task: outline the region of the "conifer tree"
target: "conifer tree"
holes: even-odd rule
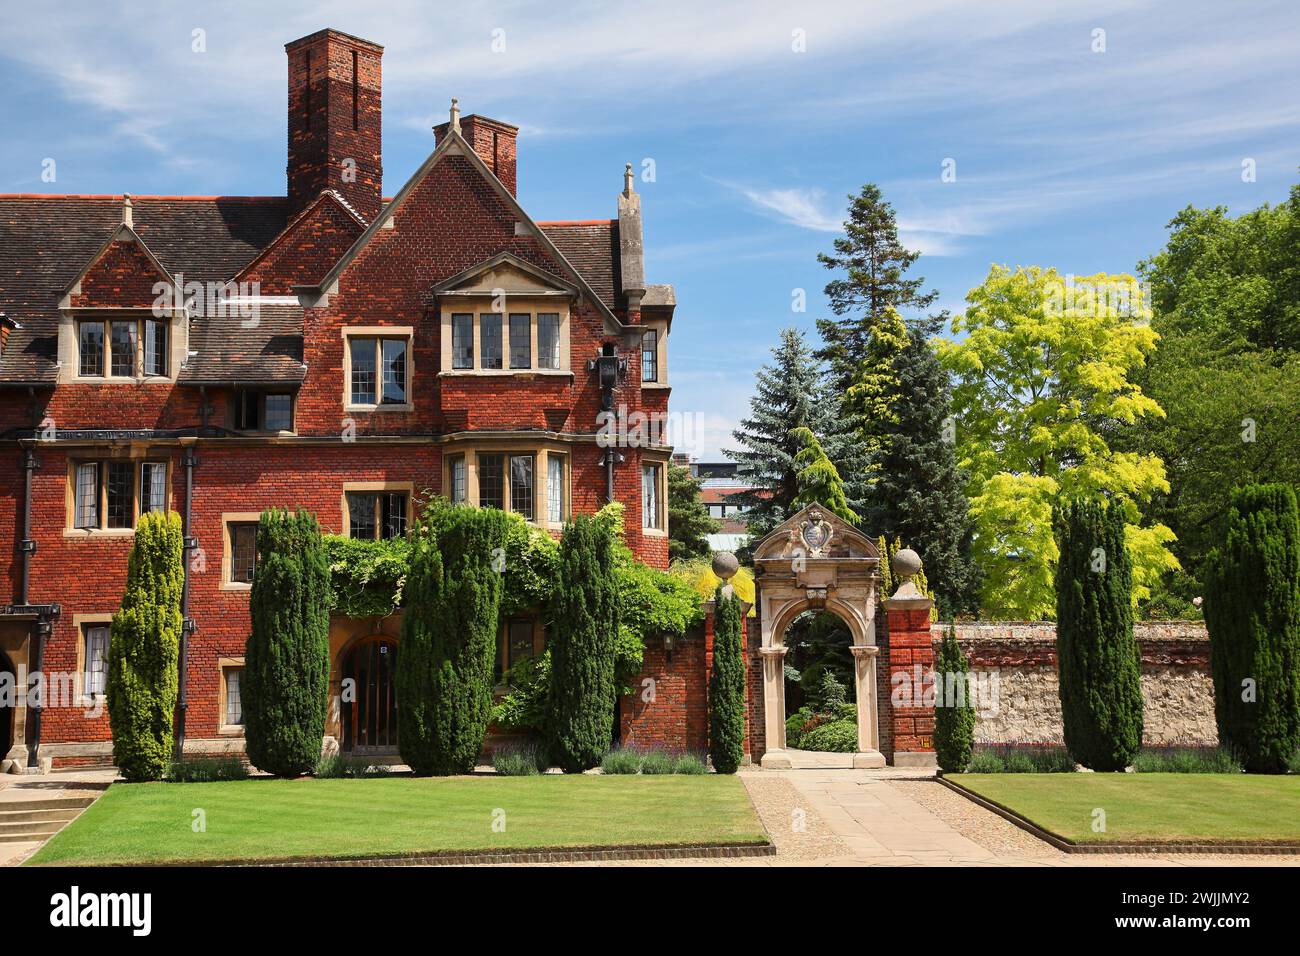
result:
[[[330,570],[316,517],[311,513],[273,510],[262,512],[257,535],[257,562],[250,597],[251,630],[246,647],[243,692],[246,746],[249,760],[255,767],[278,776],[297,776],[312,769],[320,757],[328,703]]]
[[[1249,485],[1235,490],[1227,518],[1225,538],[1207,562],[1205,617],[1211,640],[1211,668],[1215,690],[1215,710],[1221,744],[1238,755],[1249,772],[1285,772],[1289,761],[1300,749],[1300,515],[1294,490],[1287,484]]]
[[[160,779],[168,766],[173,750],[173,723],[178,687],[178,661],[182,620],[180,604],[184,578],[181,523],[178,514],[152,512],[140,516],[128,562],[126,589],[119,609],[112,617],[106,692],[112,737],[114,762],[125,779],[134,782]]]
[[[805,344],[803,334],[795,328],[782,329],[780,344],[772,350],[774,361],[758,370],[750,414],[732,435],[741,447],[724,452],[739,465],[738,476],[754,486],[749,492],[732,496],[736,503],[745,509],[751,536],[760,537],[792,514],[799,491],[799,466],[794,459],[804,446],[794,433],[801,427],[816,430],[823,422],[816,402],[821,394],[820,367]]]
[[[950,625],[940,645],[935,664],[937,688],[940,696],[939,703],[935,710],[935,723],[933,740],[938,764],[944,772],[959,773],[966,769],[973,751],[975,718],[972,695],[972,682],[968,681],[969,663],[956,638],[955,629]]]
[[[416,774],[452,775],[472,772],[484,744],[492,703],[493,674],[503,588],[507,516],[499,510],[455,507],[426,516],[415,536],[411,579],[405,591],[409,603],[398,660],[399,746],[404,759]]]
[[[611,743],[616,704],[615,651],[619,622],[617,586],[614,567],[612,537],[608,529],[581,514],[564,527],[552,601],[554,628],[551,645],[551,680],[549,694],[549,731],[550,755],[566,774],[582,772],[599,764]]]
[[[736,773],[744,754],[745,694],[745,671],[743,659],[741,605],[731,586],[723,584],[718,586],[715,596],[713,654],[709,685],[710,755],[715,770],[720,773]]]
[[[710,515],[701,500],[699,479],[692,476],[688,468],[670,464],[668,472],[668,498],[669,560],[676,561],[708,556],[710,552],[707,535],[717,533],[721,524]]]
[[[958,468],[953,437],[956,425],[950,414],[951,393],[947,376],[927,340],[927,333],[936,331],[935,326],[913,325],[907,332],[907,344],[892,360],[893,376],[900,384],[889,418],[882,421],[879,452],[875,459],[874,482],[862,524],[880,533],[901,538],[921,556],[943,617],[978,610],[978,582],[970,556],[972,529],[965,492],[966,477]]]
[[[857,378],[875,332],[891,310],[926,310],[938,299],[938,291],[922,292],[925,279],[905,277],[921,253],[909,250],[900,242],[895,212],[876,185],[868,183],[857,196],[849,196],[848,218],[844,221],[845,235],[834,240],[834,254],[819,254],[818,259],[827,269],[844,272],[824,288],[837,320],[821,319],[817,326],[825,344],[816,357],[829,364],[832,381],[839,392],[847,393]]]
[[[1124,771],[1142,746],[1143,714],[1139,649],[1132,632],[1132,571],[1125,541],[1125,513],[1121,502],[1075,501],[1057,509],[1054,518],[1060,556],[1056,571],[1057,639],[1060,697],[1066,748],[1081,765],[1099,771]]]
[[[794,460],[797,469],[798,492],[790,510],[795,511],[810,504],[818,504],[852,524],[856,524],[858,516],[849,508],[844,491],[844,484],[834,464],[828,457],[812,430],[806,427],[792,430],[792,438],[798,442],[800,448]]]

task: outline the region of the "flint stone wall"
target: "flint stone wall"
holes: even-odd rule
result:
[[[956,635],[978,680],[986,686],[988,678],[996,677],[996,707],[983,710],[977,700],[975,734],[978,743],[1063,743],[1054,624],[1047,622],[957,623]],[[1151,746],[1177,744],[1214,746],[1218,742],[1214,713],[1213,687],[1209,669],[1209,640],[1203,622],[1135,622],[1134,633],[1141,649],[1144,703],[1144,743]],[[937,646],[948,625],[934,624],[930,635]]]

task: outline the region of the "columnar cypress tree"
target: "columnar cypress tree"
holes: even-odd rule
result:
[[[585,516],[578,516],[563,529],[553,601],[552,669],[549,696],[551,756],[566,773],[581,772],[596,766],[607,752],[611,739],[616,702],[615,667],[615,642],[618,629],[617,593],[613,565],[613,544],[609,532]]]
[[[257,534],[258,559],[250,597],[251,630],[246,647],[243,698],[247,752],[253,766],[278,776],[296,776],[312,769],[320,756],[328,704],[330,571],[317,520],[311,513],[271,510],[262,513]]]
[[[491,707],[492,677],[504,579],[501,560],[504,553],[507,517],[494,509],[448,508],[428,511],[413,531],[411,564],[404,592],[407,600],[395,678],[398,701],[399,747],[403,759],[417,775],[470,773],[482,748]]]
[[[1235,491],[1227,518],[1225,539],[1207,562],[1205,617],[1211,640],[1211,667],[1215,688],[1216,717],[1221,744],[1238,754],[1247,770],[1258,772],[1285,772],[1288,760],[1300,747],[1300,519],[1295,492],[1286,484],[1249,485]]]
[[[427,514],[412,528],[410,563],[403,591],[404,599],[401,639],[394,677],[397,706],[399,751],[403,761],[418,775],[432,774],[435,763],[433,648],[437,625],[437,609],[442,598],[442,558],[433,519]]]
[[[934,325],[913,325],[908,331],[908,343],[892,363],[899,390],[892,416],[881,424],[881,441],[873,472],[875,479],[864,515],[864,525],[886,535],[900,537],[920,554],[939,605],[946,616],[978,609],[978,582],[970,556],[972,529],[965,492],[965,477],[958,468],[951,432],[950,410],[951,394],[948,378],[927,340],[927,334],[935,330]]]
[[[182,621],[180,604],[184,577],[181,522],[177,513],[147,513],[140,518],[128,562],[127,583],[119,611],[113,615],[108,660],[107,699],[113,742],[114,762],[127,781],[159,780],[168,765],[173,747],[173,723],[178,687],[177,669]]]
[[[730,585],[718,585],[715,595],[713,654],[709,685],[710,755],[715,770],[720,773],[735,773],[744,755],[745,687],[740,602]]]
[[[1140,652],[1132,632],[1132,570],[1125,543],[1125,513],[1121,502],[1077,501],[1056,510],[1055,521],[1060,557],[1056,572],[1057,638],[1060,695],[1066,747],[1077,762],[1096,771],[1124,770],[1140,750],[1143,725],[1143,704],[1140,675]]]
[[[968,681],[969,663],[957,640],[954,628],[950,625],[940,645],[935,664],[937,687],[941,696],[935,711],[934,745],[939,766],[946,772],[959,773],[965,771],[973,751],[975,717],[972,698],[972,683]]]

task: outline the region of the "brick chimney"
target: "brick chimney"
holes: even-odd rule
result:
[[[288,62],[288,193],[291,216],[302,210],[328,188],[338,191],[365,219],[372,220],[381,209],[382,183],[381,126],[381,46],[328,28],[285,45]]]
[[[458,119],[461,134],[466,141],[505,186],[512,195],[517,195],[517,169],[516,146],[519,127],[475,114]],[[440,144],[452,122],[447,122],[434,127],[436,142]],[[453,104],[453,111],[458,115],[458,109]]]

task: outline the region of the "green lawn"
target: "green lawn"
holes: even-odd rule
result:
[[[28,861],[32,864],[91,864],[168,863],[269,858],[349,858],[448,851],[631,845],[766,844],[767,838],[740,780],[732,776],[647,776],[547,775],[534,777],[497,777],[253,780],[194,784],[117,784]],[[206,832],[193,832],[194,810],[204,811]],[[504,814],[504,831],[494,830],[493,823]]]
[[[1300,844],[1300,777],[1233,774],[1135,774],[1071,773],[1067,774],[953,774],[946,778],[1010,809],[1048,831],[1074,842],[1206,842],[1249,841]],[[1104,810],[1105,833],[1093,832],[1094,810]]]

